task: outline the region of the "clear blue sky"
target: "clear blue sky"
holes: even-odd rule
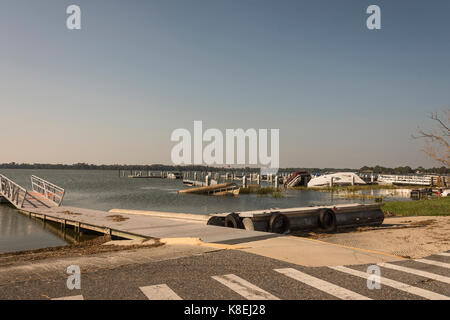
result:
[[[410,138],[419,125],[425,127],[433,125],[426,118],[427,112],[442,110],[450,105],[450,5],[449,1],[282,0],[157,0],[153,1],[97,0],[41,0],[37,1],[3,0],[0,4],[0,102],[1,136],[0,161],[66,163],[78,162],[139,164],[170,163],[171,133],[176,128],[192,129],[194,120],[203,120],[205,128],[280,128],[280,166],[327,167],[355,167],[378,164],[388,166],[436,166],[420,150],[423,144]],[[82,13],[82,31],[69,31],[66,27],[66,7],[71,4],[80,5]],[[377,3],[382,9],[382,30],[371,31],[366,28],[366,7]]]

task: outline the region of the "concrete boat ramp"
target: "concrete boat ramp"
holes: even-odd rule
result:
[[[32,177],[33,190],[28,191],[4,176],[0,174],[0,197],[14,205],[20,212],[34,218],[59,223],[63,231],[68,227],[73,228],[77,231],[90,230],[127,239],[145,239],[149,238],[168,239],[194,239],[205,245],[217,246],[228,249],[237,249],[277,259],[308,266],[331,265],[343,265],[381,262],[398,260],[402,258],[378,252],[372,252],[356,248],[346,247],[308,239],[258,231],[224,227],[206,224],[210,216],[149,211],[114,209],[108,212],[67,206],[61,206],[65,191],[40,178]]]
[[[129,239],[158,238],[198,238],[205,242],[216,243],[234,243],[247,242],[253,239],[263,239],[278,236],[273,234],[255,231],[249,232],[246,230],[229,228],[214,226],[210,226],[200,220],[187,220],[174,217],[161,217],[144,214],[136,214],[124,213],[129,210],[124,210],[119,213],[94,210],[64,206],[45,209],[40,209],[25,213],[31,216],[48,221],[54,221],[67,226],[73,226],[77,229],[84,230],[91,230],[102,233]]]

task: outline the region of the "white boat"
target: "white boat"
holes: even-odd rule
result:
[[[168,173],[167,176],[168,179],[181,179],[182,177],[181,173],[177,172],[170,172],[172,173]]]
[[[308,187],[323,187],[330,186],[331,180],[333,178],[333,185],[365,185],[366,183],[359,176],[352,172],[340,172],[338,173],[328,174],[319,176],[312,179],[308,183]]]

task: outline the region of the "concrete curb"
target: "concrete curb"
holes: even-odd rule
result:
[[[181,213],[169,212],[153,211],[141,210],[119,209],[112,209],[107,212],[112,213],[132,214],[139,215],[146,215],[156,217],[172,219],[180,220],[184,220],[192,222],[197,222],[206,224],[206,222],[210,219],[210,215],[195,214]]]
[[[245,249],[249,247],[247,246],[233,245],[214,243],[210,243],[202,241],[200,238],[162,238],[159,242],[169,245],[184,245],[203,246],[208,247],[225,250],[234,250]]]

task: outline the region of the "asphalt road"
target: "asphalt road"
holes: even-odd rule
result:
[[[368,265],[348,266],[340,271],[329,267],[304,267],[236,250],[221,250],[197,254],[192,256],[84,271],[81,274],[81,289],[68,290],[66,283],[68,276],[63,269],[60,273],[31,274],[27,280],[12,281],[0,285],[0,299],[49,299],[71,297],[86,299],[131,299],[142,300],[164,298],[177,298],[185,300],[246,299],[291,299],[300,300],[323,299],[379,299],[383,300],[414,299],[450,299],[450,254],[434,255],[421,262],[411,260],[391,263],[387,266],[380,267],[381,275],[380,289],[369,289],[366,278]],[[394,270],[395,266],[406,267],[409,269]]]

